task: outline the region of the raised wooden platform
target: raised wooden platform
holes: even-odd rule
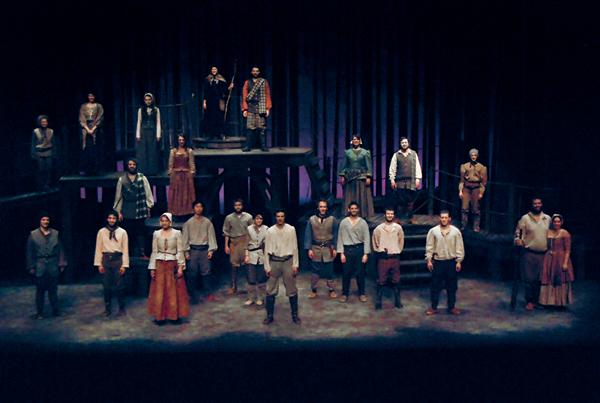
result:
[[[217,138],[209,138],[201,137],[192,139],[193,144],[196,148],[207,149],[241,149],[247,139],[244,137],[232,136],[230,137],[225,137],[221,139]]]
[[[264,152],[259,149],[253,149],[248,152],[244,152],[240,149],[195,149],[194,153],[197,163],[204,167],[213,168],[219,168],[230,167],[234,157],[236,166],[241,167],[258,168],[281,167],[279,166],[296,167],[305,165],[312,154],[312,149],[307,147],[272,147],[268,152]]]

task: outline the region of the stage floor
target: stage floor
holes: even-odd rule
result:
[[[445,293],[441,294],[441,314],[431,317],[424,316],[429,294],[427,285],[406,287],[402,294],[404,309],[393,309],[391,290],[386,293],[383,311],[375,312],[372,303],[374,285],[368,281],[369,303],[360,303],[354,291],[347,305],[328,299],[322,289],[318,299],[307,300],[310,275],[304,272],[299,278],[301,327],[291,323],[289,305],[281,287],[276,305],[275,322],[270,326],[263,326],[264,309],[242,307],[246,295],[226,297],[224,286],[217,294],[218,302],[204,302],[192,307],[191,317],[181,325],[156,326],[146,312],[146,298],[129,298],[127,317],[106,319],[99,316],[103,309],[101,284],[62,285],[58,288],[63,313],[62,317],[33,320],[28,316],[33,312],[34,286],[0,288],[0,304],[3,313],[0,318],[0,341],[9,351],[34,349],[55,350],[108,350],[147,351],[164,350],[223,351],[307,349],[416,348],[515,345],[527,346],[594,345],[600,341],[600,284],[587,281],[575,284],[575,303],[566,311],[540,310],[528,313],[520,305],[515,312],[509,312],[510,284],[483,279],[467,278],[459,280],[458,305],[465,313],[458,317],[447,315],[445,311]]]

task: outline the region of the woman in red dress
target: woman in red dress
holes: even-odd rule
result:
[[[168,174],[170,178],[170,182],[168,202],[168,209],[174,216],[181,216],[193,214],[192,204],[195,199],[194,175],[196,170],[193,152],[191,148],[186,147],[186,137],[181,133],[178,137],[178,146],[170,151]]]

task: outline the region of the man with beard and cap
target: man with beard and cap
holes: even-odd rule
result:
[[[408,139],[405,137],[400,138],[400,148],[391,158],[389,169],[389,178],[392,189],[395,191],[398,208],[399,218],[408,218],[411,223],[413,223],[413,209],[416,196],[416,190],[421,188],[422,171],[417,153],[411,149]]]
[[[266,130],[266,120],[269,116],[272,105],[271,99],[269,82],[260,76],[260,69],[254,65],[251,70],[251,78],[245,81],[243,85],[241,107],[244,119],[246,117],[246,126],[247,130],[246,137],[246,143],[242,151],[246,152],[251,150],[254,142],[255,135],[254,133],[258,131],[260,142],[261,151],[270,151],[267,145]]]
[[[474,148],[469,151],[470,161],[461,165],[460,170],[459,195],[462,202],[461,207],[462,218],[461,225],[461,230],[465,230],[468,224],[469,212],[473,214],[473,229],[476,233],[480,231],[480,201],[483,197],[485,191],[485,187],[487,183],[487,168],[482,164],[477,161],[480,152]]]
[[[205,79],[203,85],[203,97],[204,123],[206,133],[209,138],[218,138],[223,134],[224,122],[225,100],[228,90],[233,90],[233,82],[228,86],[224,77],[220,74],[216,66],[211,66],[210,73]]]
[[[143,171],[148,175],[154,175],[159,172],[160,164],[159,142],[160,143],[162,134],[160,110],[155,104],[154,96],[149,92],[144,95],[144,105],[138,109],[137,115],[136,136],[136,159],[139,165],[139,169]]]
[[[296,324],[301,324],[301,320],[298,314],[298,291],[296,283],[296,277],[298,273],[299,265],[298,243],[295,228],[285,222],[285,212],[281,209],[277,209],[275,213],[276,223],[268,229],[265,239],[264,262],[264,267],[268,277],[267,284],[267,290],[266,305],[267,315],[263,322],[265,324],[269,324],[273,322],[274,318],[274,311],[275,299],[278,293],[279,287],[279,278],[282,278],[290,304],[292,321]]]
[[[378,257],[377,264],[377,293],[375,305],[375,309],[378,310],[382,308],[382,304],[383,288],[387,282],[388,276],[391,276],[391,280],[394,291],[394,304],[396,308],[402,308],[400,293],[400,258],[404,245],[404,234],[401,224],[394,222],[395,214],[395,209],[391,207],[385,209],[385,219],[384,223],[378,225],[375,229],[372,236],[373,248]]]
[[[227,215],[224,221],[222,230],[224,238],[224,243],[225,253],[230,256],[231,270],[231,283],[228,291],[228,295],[232,295],[237,293],[237,280],[239,268],[244,264],[246,252],[249,240],[248,235],[248,228],[253,222],[252,215],[243,211],[244,203],[242,199],[236,199],[233,205],[235,211]]]
[[[26,254],[26,262],[29,273],[35,276],[36,284],[36,295],[35,299],[36,307],[36,313],[32,318],[39,319],[43,319],[43,313],[45,294],[47,290],[53,316],[59,316],[57,291],[60,272],[63,272],[67,264],[63,248],[58,231],[50,227],[50,216],[46,213],[40,213],[40,226],[31,232],[27,241]]]
[[[56,157],[56,151],[54,146],[55,140],[53,129],[49,128],[49,123],[48,116],[44,115],[40,115],[37,119],[37,128],[32,131],[31,156],[36,161],[38,166],[37,181],[37,189],[43,191],[48,191],[53,179],[53,161]]]
[[[538,196],[531,199],[531,207],[528,213],[522,216],[517,225],[515,232],[515,245],[523,248],[523,253],[520,258],[519,265],[522,280],[525,286],[525,294],[526,310],[531,311],[538,305],[540,290],[540,278],[543,267],[544,257],[547,250],[547,235],[551,221],[549,216],[542,211],[543,206],[542,201]]]
[[[118,180],[116,187],[115,200],[113,208],[118,214],[119,221],[122,223],[133,243],[133,248],[130,248],[133,252],[132,256],[141,256],[145,257],[144,247],[145,219],[150,216],[150,211],[154,204],[153,194],[148,181],[144,174],[137,171],[137,162],[134,158],[127,161],[127,170]]]
[[[439,216],[440,224],[430,229],[427,235],[426,242],[426,255],[427,269],[432,273],[431,288],[431,306],[425,313],[429,316],[437,314],[437,310],[440,291],[445,288],[447,293],[447,312],[453,315],[460,315],[461,311],[455,307],[456,301],[456,293],[458,285],[458,274],[462,269],[462,262],[465,256],[463,239],[460,230],[451,224],[451,218],[448,210],[441,210]]]
[[[88,102],[81,105],[79,115],[79,123],[82,129],[82,134],[81,145],[82,149],[81,160],[81,171],[87,175],[94,175],[98,174],[101,158],[101,146],[101,133],[104,117],[104,113],[103,106],[97,102],[94,94],[90,92],[87,96]]]
[[[348,206],[348,211],[349,215],[340,222],[337,238],[337,251],[340,255],[340,259],[343,266],[342,289],[342,295],[339,300],[342,303],[348,302],[350,289],[350,285],[352,277],[356,277],[360,302],[367,302],[365,290],[366,265],[368,260],[368,256],[371,250],[369,228],[367,222],[359,216],[360,208],[357,202],[351,202]]]
[[[338,174],[344,193],[344,200],[343,205],[347,206],[350,202],[354,201],[359,204],[362,216],[367,219],[374,216],[374,207],[371,187],[372,179],[372,167],[371,154],[369,150],[362,148],[362,140],[360,134],[353,134],[351,141],[351,148],[346,150],[344,156],[344,163]]]
[[[304,241],[304,248],[307,252],[310,260],[311,272],[311,291],[307,297],[311,299],[316,298],[317,294],[317,287],[321,277],[325,278],[330,298],[335,299],[337,295],[334,288],[333,277],[333,262],[337,254],[336,248],[338,227],[338,222],[333,216],[329,215],[327,200],[319,200],[317,207],[317,214],[310,217],[305,228]]]
[[[121,316],[125,315],[125,298],[124,300],[125,286],[124,277],[129,264],[129,259],[128,236],[126,231],[117,225],[118,219],[118,213],[115,211],[110,211],[107,215],[106,222],[106,226],[100,229],[97,234],[94,260],[94,264],[102,276],[103,289],[105,306],[104,316],[109,317],[112,313],[112,300],[113,292],[116,296],[118,301],[119,309],[117,316]]]

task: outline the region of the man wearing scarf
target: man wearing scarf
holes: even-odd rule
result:
[[[141,256],[145,257],[144,246],[145,219],[150,216],[150,210],[154,204],[153,195],[147,178],[137,170],[137,161],[134,159],[129,159],[127,163],[127,170],[118,180],[116,187],[115,200],[113,208],[118,214],[119,220],[127,231],[133,243],[133,248],[129,249],[133,251],[133,256]]]
[[[319,200],[317,208],[317,214],[310,217],[305,228],[304,241],[304,249],[307,250],[312,273],[311,278],[311,291],[308,295],[308,298],[312,299],[317,297],[317,287],[321,277],[325,278],[328,289],[329,297],[333,299],[337,298],[333,282],[333,261],[337,255],[336,249],[338,226],[338,222],[333,216],[329,215],[328,208],[328,202],[325,200]]]
[[[474,148],[469,151],[470,161],[461,165],[460,170],[459,195],[462,202],[461,208],[462,218],[461,230],[465,230],[468,224],[469,212],[473,214],[473,229],[476,233],[480,231],[480,207],[479,203],[483,196],[487,182],[487,168],[482,164],[477,161],[479,153],[477,149]]]
[[[154,175],[159,172],[160,164],[159,142],[160,143],[162,134],[160,110],[155,104],[154,96],[149,92],[144,95],[144,105],[138,109],[136,132],[136,158],[139,164],[139,169],[144,171],[149,175]]]
[[[119,309],[117,316],[121,316],[125,315],[125,305],[124,296],[125,286],[124,277],[129,264],[128,236],[126,231],[117,225],[118,215],[117,211],[112,211],[107,214],[107,222],[106,226],[100,229],[97,234],[94,263],[102,277],[105,307],[104,316],[109,317],[112,313],[112,300],[113,292],[116,296],[118,301]]]
[[[241,150],[246,152],[251,150],[253,145],[256,131],[258,131],[260,142],[261,151],[268,151],[266,135],[266,120],[269,116],[272,105],[271,99],[269,82],[260,76],[260,69],[256,66],[251,69],[252,78],[244,82],[242,93],[242,103],[241,107],[243,115],[246,120],[247,133],[245,147]]]
[[[54,149],[54,134],[53,129],[49,128],[48,116],[44,115],[40,115],[37,119],[37,128],[33,130],[32,136],[31,155],[33,159],[37,161],[38,168],[37,181],[38,190],[44,191],[48,191],[52,180],[53,164],[53,160],[56,156]]]
[[[224,124],[225,99],[227,95],[227,91],[233,89],[233,82],[228,87],[224,77],[218,71],[217,66],[212,66],[209,74],[205,79],[203,85],[203,103],[205,131],[209,138],[218,138],[223,134]]]

